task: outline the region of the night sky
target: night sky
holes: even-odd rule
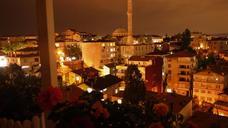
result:
[[[184,31],[185,27],[193,31],[199,31],[207,33],[228,33],[228,0],[134,0],[134,32],[140,34],[171,34]],[[55,9],[55,21],[56,31],[60,32],[67,28],[73,28],[79,31],[91,32],[99,34],[108,34],[118,27],[126,27],[127,20],[126,13],[127,8],[126,5],[126,0],[53,0]],[[0,0],[0,35],[11,35],[34,34],[36,31],[36,9],[35,0]]]

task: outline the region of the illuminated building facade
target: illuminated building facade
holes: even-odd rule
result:
[[[221,38],[213,38],[210,40],[209,41],[209,50],[212,52],[217,53],[228,50],[228,38],[224,38],[220,37]]]
[[[6,57],[8,58],[9,65],[10,64],[16,64],[20,66],[22,66],[22,68],[25,68],[29,69],[40,64],[40,58],[38,50],[38,47],[28,47],[15,51],[15,53],[11,56]]]
[[[196,57],[196,55],[187,51],[181,51],[176,53],[165,57],[164,68],[165,72],[167,75],[167,81],[168,87],[177,93],[182,95],[186,95],[188,94],[190,90],[190,86],[191,76],[195,67],[197,62]]]
[[[127,69],[128,65],[137,65],[139,70],[142,75],[142,79],[144,80],[146,87],[147,90],[150,91],[158,92],[162,92],[163,88],[162,87],[162,75],[163,59],[159,57],[139,56],[133,56],[128,59],[127,64],[123,65],[118,65],[116,66],[117,72],[116,74],[118,77],[123,79],[125,74],[125,72]]]
[[[86,66],[91,67],[91,66],[97,68],[101,68],[106,64],[108,64],[116,61],[117,57],[116,43],[114,42],[97,42],[93,41],[95,42],[83,42],[80,44],[81,46],[82,53],[82,57]]]
[[[0,51],[0,67],[4,67],[8,66],[8,60],[5,54]]]
[[[193,49],[198,50],[205,50],[209,49],[209,45],[207,39],[203,37],[199,36],[201,37],[195,37],[191,43],[190,45]]]
[[[218,100],[219,94],[221,94],[222,93],[224,88],[228,86],[228,76],[221,72],[217,72],[212,70],[204,70],[194,74],[193,76],[194,80],[193,87],[194,87],[193,91],[193,95],[198,99],[200,104],[205,101],[205,102],[212,103],[213,103]]]
[[[218,95],[218,99],[217,100],[214,104],[214,106],[213,113],[221,116],[225,116],[228,117],[228,94],[226,93],[222,93]]]

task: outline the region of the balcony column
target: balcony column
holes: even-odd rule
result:
[[[38,26],[37,24],[38,30],[38,40],[40,56],[41,66],[42,86],[42,87],[46,88],[50,86],[57,86],[57,66],[56,62],[55,45],[55,37],[54,24],[53,5],[53,0],[36,0],[37,6],[37,20]]]

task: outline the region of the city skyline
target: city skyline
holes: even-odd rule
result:
[[[222,0],[211,1],[207,0],[197,1],[198,0],[187,1],[175,0],[171,1],[165,0],[156,0],[152,1],[146,0],[142,0],[138,1],[134,0],[134,13],[133,22],[135,34],[172,34],[182,32],[186,27],[193,31],[201,31],[207,33],[227,33],[228,26],[225,24],[228,20],[226,16],[228,13],[227,7],[228,1]],[[122,27],[127,29],[127,19],[126,14],[127,10],[126,6],[127,2],[126,0],[80,0],[76,1],[72,0],[54,0],[55,14],[55,24],[56,32],[60,32],[68,28],[73,28],[77,31],[81,31],[90,32],[98,34],[108,34],[112,33],[114,29]],[[34,34],[36,31],[35,1],[29,1],[23,0],[19,1],[7,0],[2,0],[0,3],[0,15],[3,17],[0,22],[0,35],[11,35]]]

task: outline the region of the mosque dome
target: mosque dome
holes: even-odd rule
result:
[[[129,35],[128,34],[127,30],[123,28],[118,28],[115,30],[114,31],[112,34],[112,36],[117,37],[121,37]]]

